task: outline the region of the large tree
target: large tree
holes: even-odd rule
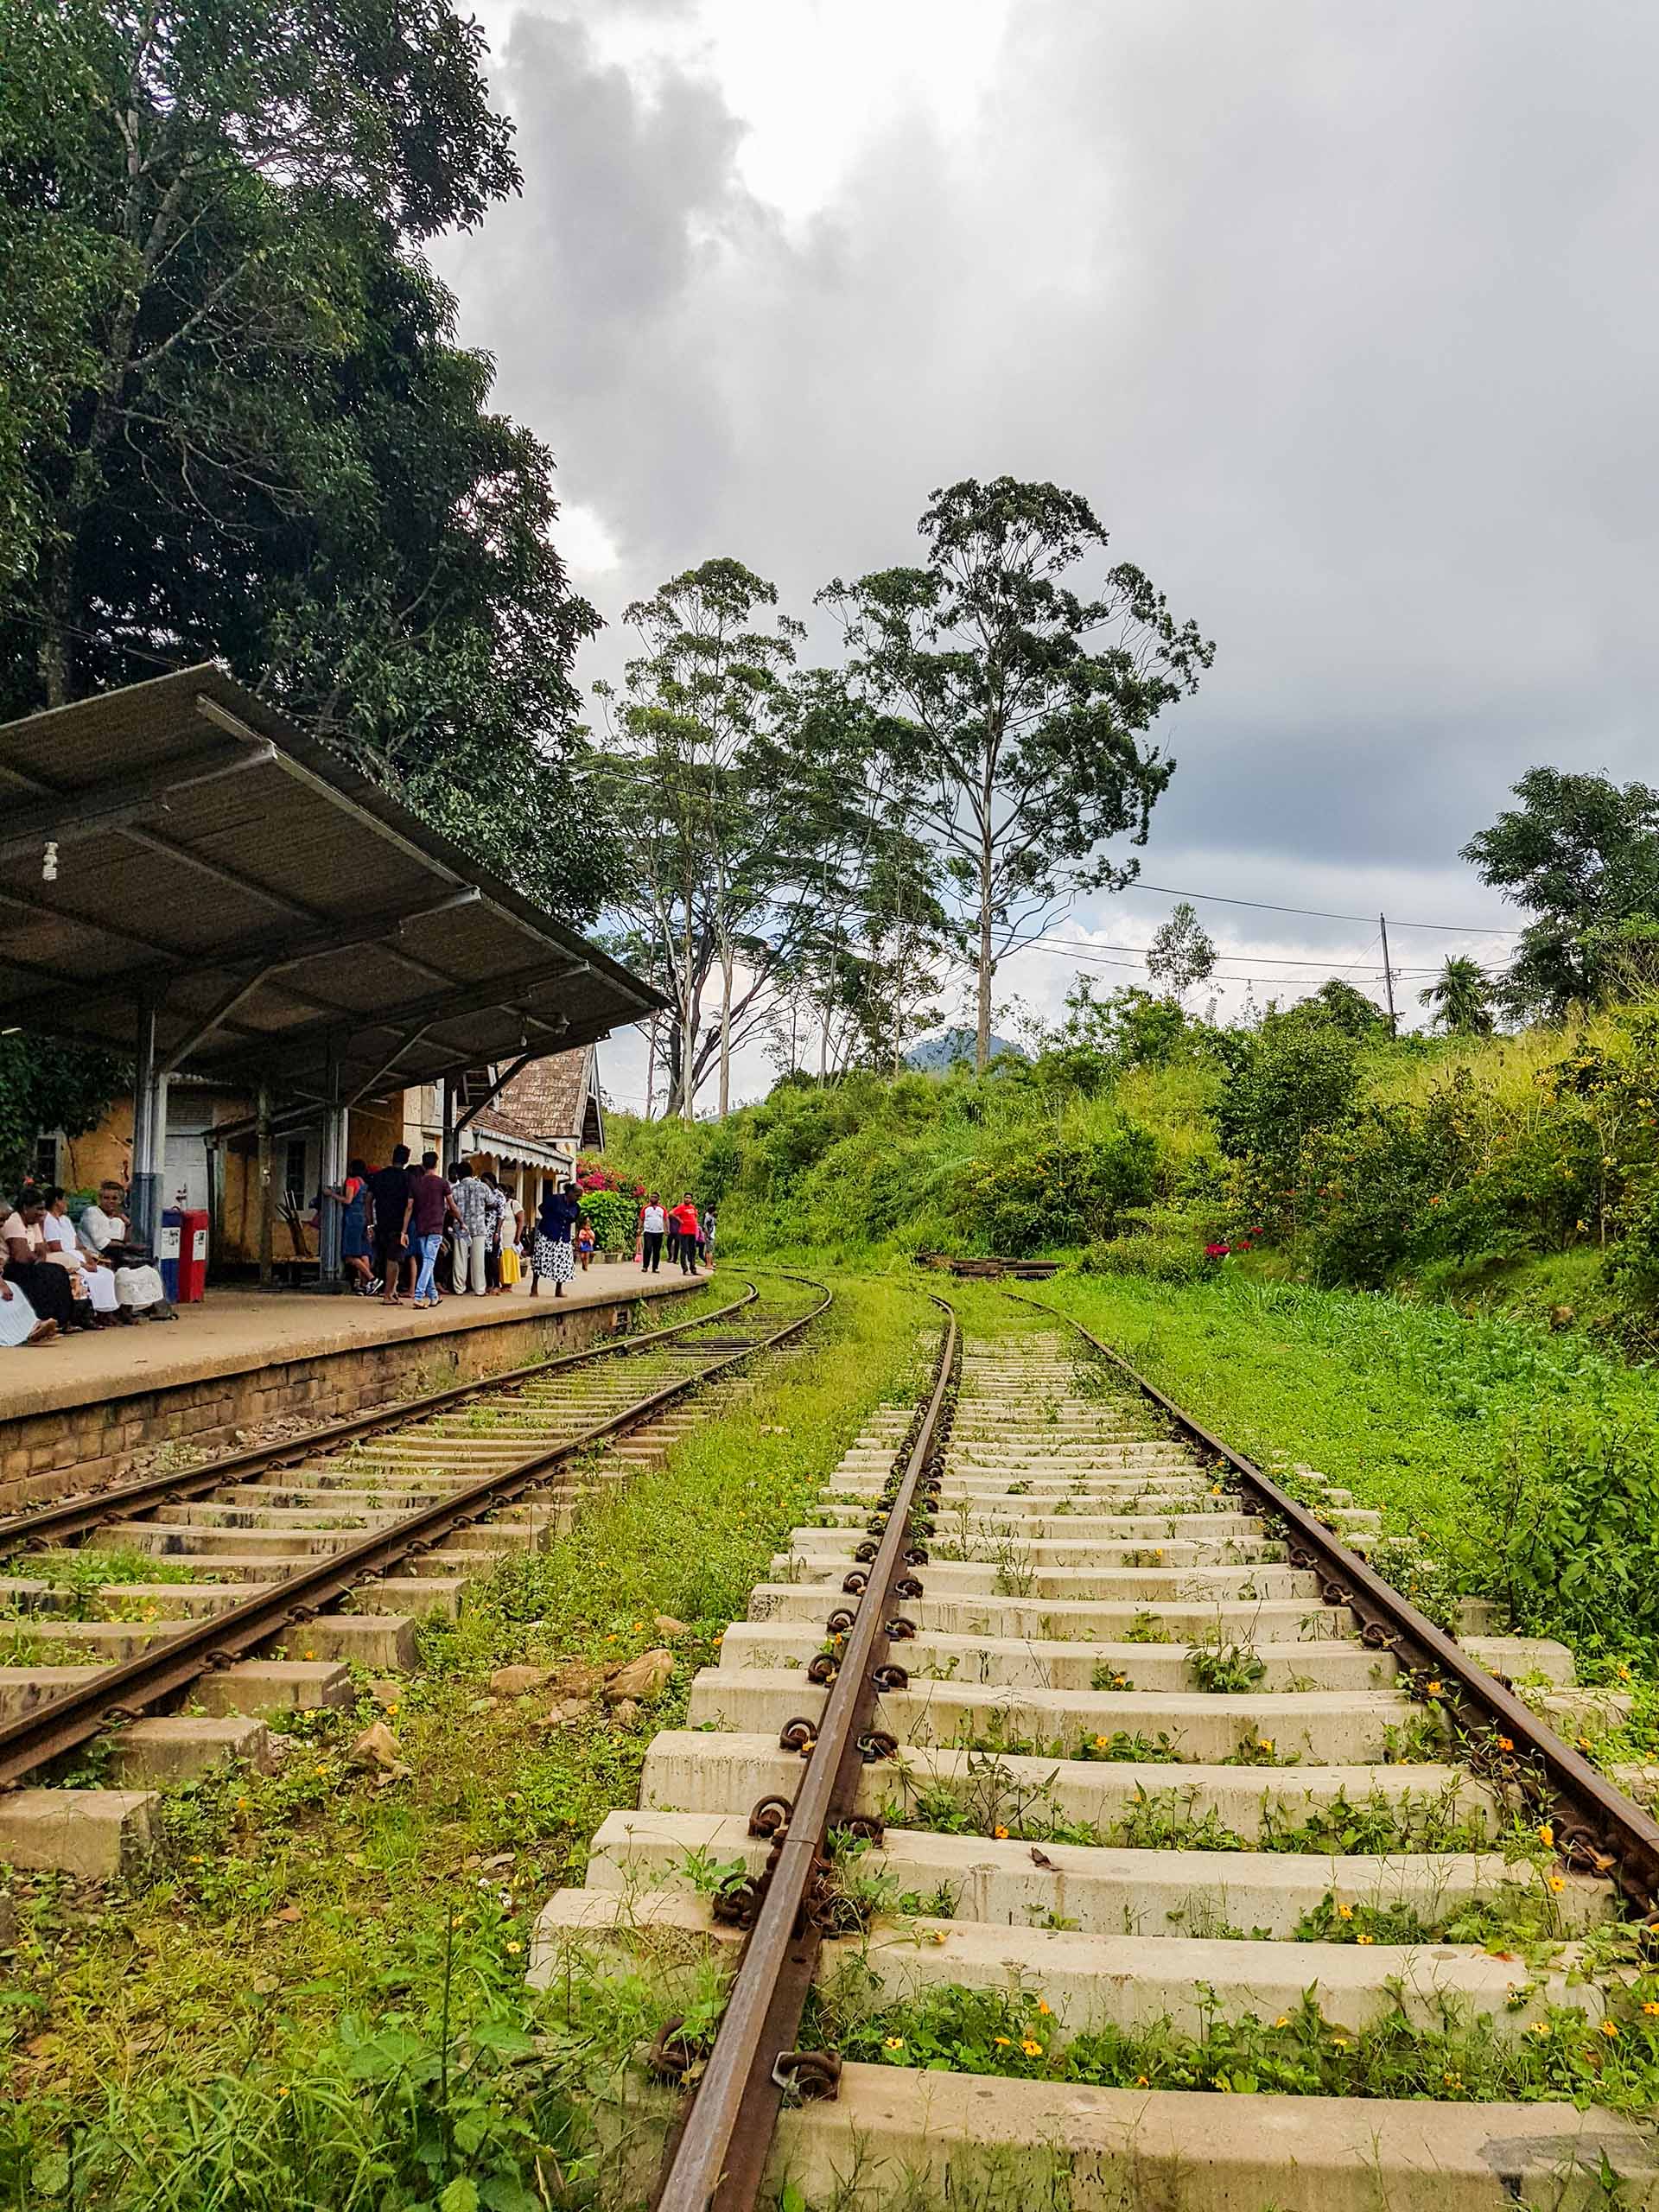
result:
[[[836,579],[819,595],[843,620],[852,680],[873,703],[894,714],[918,829],[939,848],[951,897],[972,925],[978,977],[976,1058],[988,1064],[997,959],[1035,936],[1079,892],[1122,887],[1137,864],[1110,858],[1102,848],[1122,833],[1144,842],[1151,810],[1175,766],[1146,739],[1159,714],[1196,686],[1214,651],[1191,621],[1180,626],[1141,569],[1119,563],[1079,593],[1071,580],[1107,547],[1107,535],[1084,498],[1055,486],[1002,478],[983,484],[969,480],[934,493],[918,527],[928,547],[924,565],[877,571],[849,584]]]
[[[1659,918],[1659,791],[1636,781],[1622,786],[1605,777],[1540,766],[1529,770],[1513,788],[1520,805],[1508,810],[1462,849],[1484,881],[1535,917],[1523,931],[1501,995],[1514,1013],[1559,1016],[1574,1003],[1591,1003],[1616,986],[1623,971],[1621,948],[1633,930]]]
[[[592,913],[604,887],[561,805],[558,764],[575,742],[570,654],[596,619],[569,587],[551,542],[551,458],[529,434],[488,411],[489,362],[454,345],[454,304],[420,257],[424,243],[518,187],[507,125],[486,97],[480,32],[447,0],[0,0],[0,711],[22,711],[197,658],[218,658],[418,808],[570,912]]]
[[[670,1056],[675,1089],[671,1108],[689,1120],[709,1057],[718,1060],[720,1113],[728,1111],[732,1053],[747,1026],[760,1018],[769,974],[764,925],[780,877],[785,809],[763,746],[779,716],[801,625],[775,610],[778,590],[733,557],[717,557],[665,582],[652,597],[626,610],[645,648],[627,665],[622,694],[595,687],[611,717],[615,749],[605,769],[604,788],[635,860],[631,881],[619,896],[634,935],[652,947],[654,971],[673,1003]],[[718,1009],[709,1025],[706,1001],[714,975],[719,976]]]

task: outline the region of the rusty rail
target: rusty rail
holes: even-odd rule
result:
[[[0,1558],[15,1548],[73,1538],[110,1521],[130,1516],[156,1504],[192,1498],[220,1485],[246,1478],[448,1409],[482,1394],[492,1394],[580,1363],[646,1349],[740,1312],[760,1295],[752,1281],[743,1297],[690,1320],[595,1341],[588,1346],[484,1377],[474,1378],[386,1408],[329,1423],[276,1440],[218,1456],[189,1468],[145,1477],[0,1519]]]
[[[1477,1776],[1524,1787],[1529,1776],[1553,1806],[1555,1847],[1570,1865],[1611,1878],[1649,1927],[1659,1930],[1659,1825],[1530,1711],[1505,1681],[1483,1669],[1306,1507],[1256,1465],[1211,1433],[1084,1325],[1043,1301],[1011,1290],[1002,1294],[1044,1313],[1072,1330],[1158,1407],[1174,1428],[1215,1463],[1229,1468],[1244,1490],[1243,1511],[1275,1519],[1285,1527],[1291,1567],[1318,1574],[1323,1603],[1351,1611],[1368,1646],[1393,1652],[1420,1695],[1431,1682],[1441,1686],[1434,1701],[1452,1709],[1473,1735],[1462,1754]]]
[[[708,2064],[670,2140],[653,2202],[654,2212],[744,2212],[754,2203],[785,2091],[833,2095],[840,2063],[829,2054],[795,2048],[823,1936],[827,1839],[831,1828],[874,1830],[855,1816],[857,1780],[863,1763],[891,1754],[898,1746],[870,1726],[881,1690],[902,1688],[907,1677],[889,1658],[890,1644],[915,1632],[896,1605],[921,1589],[912,1569],[927,1562],[920,1537],[932,1528],[927,1505],[942,1482],[943,1457],[962,1367],[957,1317],[945,1300],[935,1298],[945,1316],[934,1382],[896,1461],[881,1510],[880,1541],[867,1569],[848,1575],[842,1589],[857,1605],[831,1612],[828,1633],[843,1640],[820,1722],[791,1721],[783,1732],[784,1747],[799,1750],[808,1763],[795,1799],[764,1798],[750,1815],[751,1833],[772,1839],[768,1866],[750,1885],[752,1920]]]
[[[142,1710],[183,1690],[200,1676],[244,1657],[286,1628],[299,1627],[327,1606],[408,1558],[430,1552],[438,1542],[531,1492],[556,1468],[747,1359],[800,1333],[829,1306],[834,1294],[808,1277],[783,1277],[819,1292],[816,1304],[772,1332],[679,1377],[566,1441],[480,1481],[288,1576],[258,1594],[203,1618],[130,1661],[99,1669],[97,1678],[0,1728],[0,1788],[13,1786],[32,1770],[79,1746],[113,1722],[135,1718]],[[465,1389],[509,1388],[536,1370],[518,1370],[486,1385],[467,1385]],[[743,1306],[760,1294],[751,1283]],[[703,1325],[694,1321],[657,1336]],[[570,1359],[594,1357],[594,1348]]]

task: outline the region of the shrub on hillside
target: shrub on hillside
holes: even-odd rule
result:
[[[1239,1195],[1247,1211],[1279,1227],[1294,1224],[1301,1183],[1303,1149],[1310,1140],[1338,1126],[1350,1114],[1359,1081],[1352,1038],[1319,1011],[1297,1007],[1287,1013],[1269,1013],[1255,1032],[1225,1032],[1218,1041],[1227,1075],[1217,1110],[1217,1134],[1224,1152],[1238,1164]]]
[[[964,1236],[995,1251],[1014,1256],[1113,1234],[1123,1209],[1148,1202],[1154,1193],[1156,1144],[1149,1131],[1126,1122],[1088,1143],[1008,1141],[989,1155],[975,1158],[960,1171],[953,1196]]]
[[[1130,1274],[1157,1281],[1173,1283],[1191,1282],[1214,1272],[1214,1263],[1205,1256],[1205,1246],[1191,1235],[1159,1232],[1127,1234],[1097,1240],[1088,1245],[1077,1264],[1079,1273],[1100,1274]]]

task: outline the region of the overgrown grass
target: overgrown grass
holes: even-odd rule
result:
[[[89,1899],[57,1878],[17,1881],[18,1948],[0,2005],[13,2093],[0,2119],[0,2201],[151,2207],[455,2212],[518,2212],[585,2200],[588,2044],[556,2034],[522,1985],[532,1916],[552,1888],[581,1879],[592,1832],[609,1808],[637,1803],[639,1768],[652,1732],[681,1719],[691,1675],[875,1403],[908,1395],[929,1308],[908,1286],[848,1281],[800,1360],[758,1369],[753,1387],[672,1451],[668,1464],[599,1497],[545,1554],[506,1560],[456,1627],[425,1630],[423,1669],[388,1703],[410,1777],[380,1789],[347,1764],[352,1735],[379,1710],[365,1695],[355,1714],[302,1717],[276,1777],[222,1773],[166,1794],[162,1854],[146,1885]],[[628,1724],[595,1703],[566,1726],[545,1725],[559,1693],[658,1642],[657,1612],[689,1623],[667,1689]],[[534,1697],[491,1700],[486,1670],[521,1660],[552,1669],[555,1681]]]
[[[1265,1465],[1308,1465],[1383,1514],[1384,1531],[1421,1546],[1448,1591],[1496,1599],[1523,1631],[1561,1636],[1582,1657],[1637,1658],[1651,1667],[1659,1653],[1659,1388],[1653,1372],[1597,1353],[1574,1335],[1552,1335],[1511,1316],[1468,1317],[1446,1307],[1226,1275],[1194,1284],[1158,1283],[1123,1274],[1058,1276],[1037,1295],[1084,1323],[1227,1440]]]
[[[1638,1980],[1628,2018],[1600,2021],[1575,2007],[1544,2006],[1527,2027],[1452,2014],[1434,2029],[1414,2026],[1401,2011],[1360,2031],[1326,2021],[1311,1994],[1286,2014],[1228,2020],[1212,1999],[1198,2035],[1164,2023],[1142,2030],[1108,2026],[1067,2035],[1035,1988],[1016,1993],[946,1986],[904,2005],[888,2005],[855,1967],[816,2008],[818,2030],[849,2060],[1117,2088],[1421,2099],[1455,2102],[1562,2100],[1634,2112],[1648,2111],[1659,2090],[1659,1981]]]

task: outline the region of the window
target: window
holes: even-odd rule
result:
[[[29,1169],[29,1179],[40,1185],[49,1186],[57,1185],[59,1179],[58,1172],[59,1139],[55,1135],[42,1134],[37,1138]]]
[[[284,1148],[283,1189],[288,1205],[297,1211],[304,1211],[308,1205],[309,1194],[306,1187],[307,1145],[303,1138],[289,1140]]]

